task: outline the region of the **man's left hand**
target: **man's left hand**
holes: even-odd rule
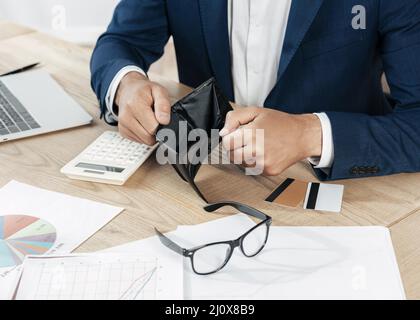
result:
[[[225,149],[229,151],[231,160],[237,164],[241,163],[245,166],[252,167],[259,163],[263,163],[263,170],[264,174],[272,176],[278,175],[291,166],[304,159],[311,157],[320,157],[322,150],[322,129],[320,121],[317,116],[312,114],[294,115],[270,109],[251,107],[246,108],[239,108],[227,114],[225,128],[219,133],[223,138],[223,145]],[[258,133],[262,128],[264,135],[264,143],[259,143]]]

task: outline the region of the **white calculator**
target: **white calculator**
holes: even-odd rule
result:
[[[149,157],[159,145],[149,146],[125,139],[117,132],[108,131],[104,133],[78,156],[61,169],[61,172],[70,178],[80,180],[119,185],[123,185]]]

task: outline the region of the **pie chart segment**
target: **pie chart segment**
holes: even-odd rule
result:
[[[50,234],[37,235],[20,238],[18,238],[10,237],[9,240],[13,240],[27,242],[33,242],[31,241],[38,242],[54,242],[56,239],[56,234],[54,233],[48,233]]]
[[[23,215],[10,215],[6,216],[0,216],[0,268],[17,266],[21,264],[26,255],[40,255],[46,253],[55,243],[57,236],[55,228],[49,223],[36,217]]]
[[[25,255],[9,244],[7,244],[9,248],[12,252],[14,255],[15,262],[16,261],[18,261],[18,264],[20,264],[20,261],[23,261],[25,257]]]
[[[4,239],[6,239],[14,234],[19,231],[30,225],[40,219],[37,219],[39,218],[28,216],[5,216],[4,219],[4,236],[3,234]]]
[[[6,242],[1,240],[0,241],[0,267],[4,267],[16,265],[16,263],[15,258],[14,260],[15,255],[9,248]]]
[[[4,237],[7,239],[14,239],[18,238],[35,236],[39,235],[43,235],[51,233],[55,233],[55,228],[50,224],[42,220],[38,219],[37,219],[30,224],[20,229],[17,230],[12,234]]]
[[[10,252],[10,254],[12,257],[14,261],[14,264],[17,265],[21,264],[25,257],[26,256],[22,254],[17,251],[12,247],[8,244],[7,244],[9,248]]]
[[[44,253],[49,250],[48,249],[44,250],[46,249],[39,247],[23,243],[10,242],[9,244],[18,250],[24,255],[39,255]]]
[[[0,239],[3,239],[4,238],[3,231],[4,229],[3,228],[4,220],[1,216],[0,219]]]
[[[49,242],[43,243],[25,242],[10,240],[9,239],[8,244],[18,249],[24,254],[26,253],[21,250],[25,251],[26,250],[28,255],[29,254],[42,254],[49,250],[49,248],[54,244],[52,243],[47,243]]]

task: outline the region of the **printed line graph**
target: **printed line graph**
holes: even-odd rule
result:
[[[139,277],[138,279],[134,281],[130,287],[126,290],[120,298],[120,300],[137,300],[139,296],[145,292],[144,290],[148,284],[149,284],[156,272],[157,268],[155,266],[155,268]]]
[[[30,282],[26,281],[26,287],[19,288],[19,292],[23,290],[27,292],[31,289],[33,293],[30,298],[36,300],[117,300],[121,299],[128,300],[151,300],[156,299],[157,289],[157,278],[158,264],[156,258],[138,258],[132,257],[91,259],[93,258],[75,257],[73,258],[63,258],[38,260],[34,259],[34,263],[30,262],[25,267],[26,279],[31,278]]]

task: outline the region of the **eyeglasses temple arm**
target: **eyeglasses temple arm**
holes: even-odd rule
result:
[[[226,206],[230,206],[236,209],[241,212],[249,215],[262,220],[271,219],[271,217],[258,210],[242,204],[235,202],[222,202],[218,203],[210,204],[204,207],[204,209],[208,212],[213,212],[221,208]]]
[[[181,247],[163,234],[156,228],[154,228],[156,233],[160,240],[163,245],[175,252],[181,255],[185,255],[187,251],[187,250]]]

